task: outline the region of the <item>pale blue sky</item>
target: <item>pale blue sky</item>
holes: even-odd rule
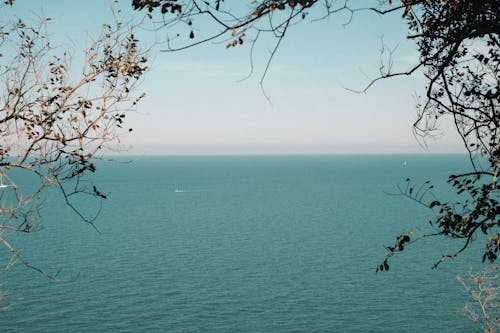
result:
[[[399,15],[380,17],[371,13],[357,13],[350,25],[344,27],[345,17],[341,15],[311,23],[310,19],[321,14],[312,12],[308,19],[290,29],[273,61],[265,82],[265,90],[272,103],[267,101],[259,86],[260,77],[271,43],[265,38],[256,47],[254,75],[249,79],[238,83],[250,71],[249,46],[226,49],[224,44],[210,44],[176,53],[160,53],[157,49],[153,51],[151,69],[140,88],[148,94],[136,113],[130,115],[128,121],[134,132],[123,140],[123,144],[133,146],[131,153],[183,154],[268,153],[381,153],[424,152],[413,135],[411,126],[415,118],[415,93],[423,90],[425,82],[420,75],[383,81],[375,85],[365,94],[353,93],[344,88],[361,89],[368,81],[364,75],[375,77],[379,64],[380,36],[390,48],[399,45],[394,57],[394,68],[403,68],[410,65],[417,55],[413,45],[405,39],[406,25]],[[33,17],[31,11],[55,18],[49,29],[54,38],[77,46],[84,45],[86,36],[95,34],[102,23],[111,20],[108,1],[17,0],[13,9],[5,9],[4,14]],[[442,125],[445,135],[430,145],[430,152],[461,152],[460,142],[447,123]],[[121,0],[127,15],[140,16],[129,9],[130,1]],[[152,33],[139,33],[148,43],[153,39]]]

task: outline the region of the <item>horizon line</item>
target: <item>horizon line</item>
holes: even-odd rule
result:
[[[461,145],[433,145],[426,148],[419,145],[368,145],[364,144],[330,145],[323,144],[319,145],[295,144],[179,144],[135,144],[133,145],[123,145],[109,148],[104,154],[109,155],[146,156],[242,156],[251,155],[255,156],[260,155],[429,155],[436,154],[445,155],[454,154],[458,155],[467,153]]]

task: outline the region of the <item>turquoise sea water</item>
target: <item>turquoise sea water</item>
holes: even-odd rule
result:
[[[94,180],[109,195],[97,223],[101,235],[80,221],[62,204],[55,192],[48,196],[44,214],[44,230],[13,240],[30,262],[52,273],[61,268],[63,276],[70,277],[79,273],[77,282],[58,285],[19,265],[0,276],[10,294],[8,311],[0,312],[1,332],[452,332],[473,331],[474,326],[458,312],[468,298],[455,277],[459,274],[466,275],[469,261],[480,256],[468,250],[459,260],[444,263],[436,270],[430,269],[441,253],[454,248],[454,242],[422,241],[391,261],[391,271],[375,275],[375,268],[386,254],[382,244],[390,244],[400,232],[413,229],[418,233],[429,231],[427,210],[407,199],[386,195],[409,177],[420,183],[430,179],[440,186],[449,174],[467,168],[465,156],[388,155],[384,156],[257,156],[223,157],[136,157],[132,163],[101,163]],[[447,189],[439,187],[438,195],[447,196]]]

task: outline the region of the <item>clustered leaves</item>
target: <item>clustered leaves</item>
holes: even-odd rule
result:
[[[133,9],[137,10],[141,10],[146,9],[150,13],[156,9],[160,9],[161,13],[164,14],[168,13],[175,14],[182,14],[182,5],[176,0],[133,0],[132,5]]]
[[[431,210],[434,216],[428,223],[435,229],[434,233],[421,236],[422,238],[432,236],[443,236],[463,240],[462,244],[454,254],[443,254],[441,258],[433,267],[437,267],[445,258],[454,258],[468,247],[478,232],[488,236],[482,260],[492,263],[497,259],[497,254],[500,248],[500,241],[499,234],[491,231],[499,227],[500,206],[498,200],[497,179],[493,183],[485,182],[482,176],[488,173],[483,171],[451,176],[447,180],[456,190],[456,200],[444,202],[438,201],[432,191],[434,187],[427,181],[416,189],[408,178],[405,189],[399,188],[401,194],[421,204]],[[411,231],[407,234],[403,233],[396,238],[395,246],[386,246],[388,252],[385,261],[397,252],[403,251],[406,245],[410,243],[410,235],[414,233]]]
[[[412,187],[401,193],[427,206],[433,211],[436,218],[428,222],[438,231],[433,234],[464,240],[461,247],[454,254],[443,254],[435,267],[445,258],[453,258],[468,247],[478,232],[486,235],[488,240],[481,261],[495,262],[499,249],[500,206],[499,201],[498,178],[500,167],[500,143],[498,133],[500,122],[499,99],[500,31],[500,0],[475,1],[465,0],[430,1],[407,1],[404,14],[407,18],[410,29],[409,38],[415,40],[420,54],[420,61],[417,67],[423,67],[428,82],[424,102],[419,104],[419,112],[415,127],[415,132],[423,137],[432,135],[441,117],[451,117],[470,157],[472,169],[469,173],[449,176],[448,182],[456,189],[456,200],[442,203],[438,200],[432,200],[429,204],[425,202],[426,198],[412,193]]]
[[[387,246],[386,248],[389,253],[389,254],[385,259],[382,264],[381,264],[376,268],[376,272],[381,271],[388,271],[390,268],[388,261],[389,257],[397,251],[403,251],[406,245],[410,243],[411,241],[409,234],[413,234],[413,231],[410,231],[408,234],[403,232],[398,236],[397,237],[394,246]]]
[[[205,1],[187,0],[132,0],[132,8],[138,11],[146,11],[149,18],[153,20],[155,12],[164,16],[160,22],[160,28],[165,28],[171,33],[170,28],[176,26],[180,21],[188,26],[188,36],[191,41],[180,47],[185,48],[223,36],[230,35],[226,47],[228,48],[243,44],[251,27],[260,32],[266,31],[275,33],[278,37],[283,35],[286,28],[295,17],[305,18],[307,14],[306,10],[318,2],[317,0],[276,0],[248,1],[248,10],[241,13],[233,12],[230,1],[226,3],[222,0]],[[201,39],[197,39],[192,23],[200,16],[207,16],[220,30]],[[265,28],[260,27],[256,24],[261,22],[261,18],[271,18],[276,11],[285,13],[284,17],[279,17],[275,23],[273,19],[268,21],[269,27]],[[202,31],[201,36],[206,35],[206,32]],[[181,32],[177,32],[176,36],[180,36]],[[177,50],[170,46],[169,50]]]
[[[498,160],[498,135],[497,131],[500,120],[498,116],[498,104],[499,92],[498,88],[499,38],[498,33],[500,29],[498,8],[500,2],[496,0],[482,1],[456,1],[427,1],[419,5],[418,11],[412,11],[408,18],[411,32],[410,38],[416,40],[421,57],[421,62],[425,67],[428,82],[426,94],[426,102],[421,105],[420,116],[416,129],[423,134],[429,129],[428,125],[446,114],[452,116],[457,124],[457,129],[469,151],[483,153]]]

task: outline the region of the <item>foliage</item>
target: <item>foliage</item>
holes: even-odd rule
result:
[[[466,280],[459,276],[457,276],[458,281],[463,285],[465,289],[470,295],[474,301],[474,304],[466,303],[463,309],[463,313],[472,321],[481,325],[485,333],[492,333],[500,331],[500,294],[499,296],[500,286],[498,285],[499,277],[495,271],[498,267],[494,270],[490,267],[490,268],[478,274],[474,274],[471,272]]]
[[[415,65],[402,72],[393,72],[390,63],[381,65],[380,76],[368,84],[362,91],[366,91],[379,80],[403,75],[408,76],[418,71],[423,72],[427,81],[425,94],[417,105],[418,117],[414,125],[415,134],[424,139],[434,134],[442,117],[451,117],[469,155],[472,168],[470,172],[450,176],[448,181],[456,190],[456,200],[448,201],[438,200],[432,196],[432,184],[423,184],[418,191],[408,180],[408,186],[399,193],[417,201],[433,211],[435,218],[429,222],[436,232],[415,238],[407,232],[398,236],[394,245],[387,247],[388,253],[383,263],[376,270],[389,270],[388,259],[421,237],[438,236],[450,237],[463,241],[454,254],[444,254],[434,267],[446,258],[453,258],[465,249],[479,232],[489,236],[482,259],[495,262],[500,246],[500,209],[497,185],[500,163],[500,148],[498,129],[500,120],[498,107],[499,93],[499,62],[500,0],[434,0],[368,1],[362,2],[365,7],[356,7],[350,1],[286,0],[269,0],[249,1],[235,8],[231,2],[220,0],[207,1],[191,0],[132,0],[133,9],[147,11],[150,19],[167,32],[167,51],[177,51],[218,39],[226,40],[226,47],[233,47],[245,44],[248,39],[252,47],[262,33],[273,34],[277,40],[262,77],[263,80],[270,63],[289,27],[305,19],[313,8],[323,8],[320,18],[330,16],[340,12],[348,12],[351,18],[357,11],[369,11],[382,15],[400,13],[408,22],[408,38],[415,41],[420,57]],[[196,19],[204,22],[203,29],[196,29]]]
[[[53,279],[58,278],[30,265],[9,242],[9,235],[35,231],[40,218],[41,196],[49,188],[55,188],[59,190],[68,206],[83,220],[93,226],[96,215],[80,209],[77,202],[83,195],[102,200],[107,196],[83,177],[96,171],[95,161],[103,150],[119,138],[126,115],[143,96],[134,96],[134,91],[146,68],[146,59],[139,52],[136,38],[129,27],[117,22],[113,25],[103,24],[101,36],[94,40],[85,51],[83,60],[74,59],[68,51],[52,45],[46,32],[51,19],[47,17],[34,26],[22,20],[0,22],[0,82],[1,86],[0,99],[0,241],[13,255],[15,259]]]
[[[499,108],[500,12],[500,1],[425,1],[406,10],[410,33],[408,37],[416,41],[420,55],[420,61],[410,72],[422,67],[427,81],[426,93],[422,103],[418,105],[418,118],[414,125],[416,134],[425,137],[433,134],[441,117],[451,117],[469,155],[472,168],[471,172],[449,175],[448,182],[457,190],[455,200],[444,202],[434,199],[426,201],[428,191],[412,192],[414,187],[410,186],[401,193],[426,205],[433,211],[435,218],[428,222],[437,229],[434,234],[463,240],[460,248],[454,254],[443,254],[441,259],[433,266],[435,267],[446,258],[454,258],[470,244],[479,232],[489,236],[481,260],[493,263],[497,258],[497,254],[500,248],[500,235],[497,230],[500,225],[500,211],[498,185],[498,178],[500,163],[500,147],[498,130],[500,121]],[[406,245],[397,240],[395,246],[387,248],[390,256],[397,251],[402,251]],[[389,73],[385,77],[397,75],[401,73]]]

